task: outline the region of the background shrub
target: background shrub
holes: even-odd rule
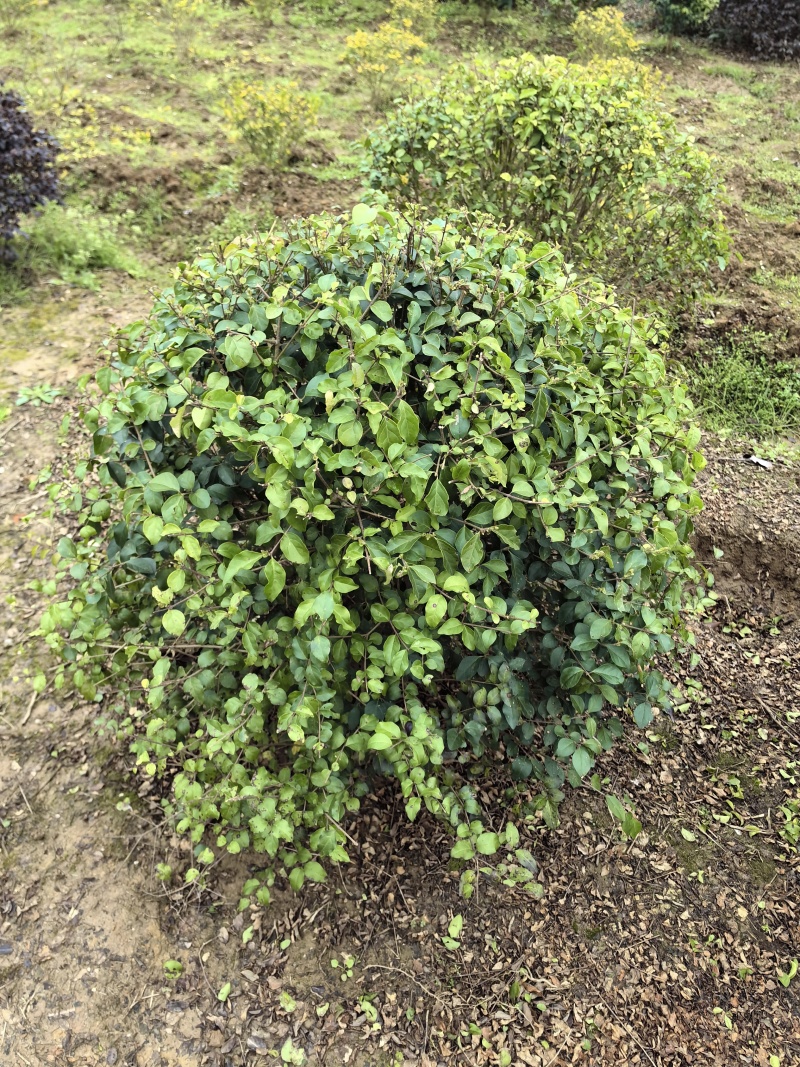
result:
[[[579,13],[571,27],[577,58],[584,60],[595,58],[611,58],[617,56],[632,57],[639,47],[635,37],[628,27],[623,12],[611,7],[602,7],[595,10],[586,10]]]
[[[22,23],[35,7],[35,0],[0,0],[0,23],[7,33],[16,33]]]
[[[714,25],[719,28],[729,43],[764,58],[790,59],[800,57],[800,6],[796,3],[787,3],[782,0],[721,0]]]
[[[435,37],[439,14],[438,10],[439,6],[438,0],[389,0],[389,20],[396,25],[412,32],[419,37],[427,41]]]
[[[231,135],[234,140],[242,140],[256,160],[280,169],[286,165],[293,149],[302,144],[317,121],[319,102],[317,98],[301,92],[297,83],[265,85],[239,81],[234,81],[222,109],[231,126]]]
[[[21,97],[14,92],[3,89],[0,82],[0,259],[7,261],[15,256],[10,240],[19,232],[19,218],[58,196],[56,165],[57,144],[47,133],[34,129],[30,117],[26,112]]]
[[[688,293],[699,284],[713,263],[724,264],[728,243],[719,208],[721,190],[711,159],[678,130],[674,119],[655,97],[654,80],[646,69],[624,59],[581,67],[560,58],[524,56],[496,64],[457,68],[433,91],[398,108],[368,139],[368,180],[372,188],[439,210],[466,205],[560,243],[583,266],[604,273],[626,289],[660,281]]]
[[[664,29],[671,33],[692,35],[700,32],[707,27],[709,18],[719,4],[720,0],[654,0],[654,5],[660,22]]]
[[[661,358],[648,344],[649,326],[598,287],[576,288],[556,251],[454,218],[421,226],[361,204],[345,219],[316,218],[242,244],[226,258],[201,257],[156,304],[150,324],[131,329],[114,363],[96,377],[105,396],[88,416],[95,454],[77,473],[75,506],[89,481],[81,535],[58,546],[76,586],[44,619],[43,629],[86,698],[110,683],[120,692],[121,725],[147,774],[169,774],[180,828],[232,852],[252,846],[291,873],[292,885],[325,877],[319,859],[345,859],[341,821],[356,808],[374,773],[398,778],[411,820],[424,804],[457,827],[456,856],[494,851],[500,838],[481,827],[478,805],[459,773],[487,757],[508,759],[514,777],[542,779],[539,803],[552,823],[565,772],[576,784],[619,731],[628,708],[642,728],[667,698],[665,680],[650,660],[671,647],[689,563],[698,431],[683,428],[690,410],[683,388],[667,383]]]
[[[427,47],[425,40],[404,26],[387,22],[381,24],[376,31],[359,30],[346,38],[342,61],[367,88],[371,104],[377,108],[384,106],[403,91],[409,82],[411,68],[420,61],[420,52]]]
[[[247,4],[256,16],[267,25],[270,26],[274,25],[276,15],[283,11],[286,6],[286,0],[247,0]]]

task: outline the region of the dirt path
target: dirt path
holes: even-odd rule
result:
[[[609,791],[629,796],[645,829],[634,843],[623,840],[600,795],[586,788],[569,796],[557,831],[532,822],[523,841],[539,861],[540,896],[502,884],[503,872],[481,874],[474,899],[462,901],[443,830],[431,821],[412,833],[391,788],[371,799],[349,830],[360,844],[355,864],[299,896],[279,890],[270,909],[237,909],[238,886],[255,866],[249,858],[213,871],[208,890],[192,895],[158,881],[156,864],[167,861],[179,879],[191,856],[159,821],[157,804],[137,780],[126,778],[122,753],[91,730],[96,710],[53,691],[30,703],[30,676],[43,652],[28,636],[43,599],[28,584],[46,578],[59,523],[41,517],[46,499],[30,479],[63,453],[57,431],[69,401],[59,398],[51,405],[18,407],[0,430],[0,643],[0,1064],[153,1067],[234,1067],[261,1062],[302,1062],[329,1065],[596,1065],[794,1064],[800,1061],[800,978],[781,983],[800,953],[800,863],[790,844],[800,829],[800,517],[797,469],[778,463],[768,471],[741,457],[715,456],[703,480],[707,509],[699,525],[698,551],[718,572],[720,606],[695,627],[697,647],[681,661],[682,707],[645,737],[635,732],[600,767]],[[500,785],[488,778],[481,787],[499,825],[509,809]],[[464,916],[455,950],[442,940],[454,915]],[[182,975],[168,980],[163,965],[178,960]],[[108,320],[100,311],[93,320],[97,340]]]
[[[3,443],[3,480],[0,495],[0,593],[3,641],[0,728],[0,1061],[6,1064],[195,1064],[200,1038],[200,1016],[191,1007],[198,995],[182,1001],[180,983],[165,988],[163,963],[181,953],[194,958],[214,932],[204,915],[190,911],[186,921],[176,917],[153,877],[153,852],[169,847],[148,809],[136,796],[135,785],[110,772],[108,758],[91,727],[96,712],[69,696],[47,692],[32,702],[30,676],[43,654],[27,635],[41,607],[42,597],[29,589],[30,582],[47,578],[50,552],[60,533],[57,523],[40,517],[46,498],[28,483],[40,467],[58,460],[57,430],[66,402],[46,407],[16,409]],[[214,979],[225,957],[216,952],[207,970]]]

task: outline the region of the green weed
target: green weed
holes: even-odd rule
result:
[[[53,401],[63,394],[63,391],[55,387],[43,383],[30,387],[24,387],[19,390],[16,401],[17,406],[28,404],[34,407],[38,407],[43,403],[48,405],[53,403]]]
[[[99,288],[95,272],[104,269],[122,270],[132,276],[139,276],[143,270],[136,258],[122,246],[118,223],[106,217],[89,213],[86,209],[49,203],[28,225],[26,233],[15,240],[16,262],[0,268],[0,294],[4,297],[19,297],[27,285],[41,277],[54,274],[66,283],[93,289]]]
[[[703,347],[687,371],[691,392],[708,428],[712,431],[746,437],[767,438],[800,430],[800,379],[797,363],[777,358],[781,339],[756,330],[745,329],[721,342]]]
[[[754,69],[735,62],[723,61],[715,61],[702,67],[702,72],[708,76],[729,78],[744,88],[752,95],[760,99],[773,100],[778,86],[778,81]]]
[[[716,61],[702,66],[702,72],[707,75],[713,77],[726,77],[731,79],[740,84],[747,84],[752,78],[752,73],[747,71],[740,65],[732,62]]]

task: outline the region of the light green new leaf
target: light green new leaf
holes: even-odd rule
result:
[[[465,838],[457,841],[451,850],[451,855],[454,859],[467,860],[471,860],[475,854],[475,850],[471,841]]]
[[[432,514],[438,517],[443,517],[447,515],[449,505],[447,489],[440,480],[435,480],[424,500]]]
[[[235,576],[242,572],[251,572],[257,563],[263,559],[263,554],[249,550],[243,550],[233,557],[229,562],[225,570],[225,575],[224,580],[226,584],[230,584]]]
[[[173,473],[168,471],[161,472],[154,477],[149,479],[146,484],[147,488],[152,492],[169,493],[180,492],[181,488],[177,478]]]
[[[571,760],[573,767],[578,775],[582,778],[590,771],[593,765],[594,761],[591,755],[587,749],[583,747],[579,747],[572,753]]]
[[[247,336],[240,334],[230,334],[219,347],[219,351],[224,355],[226,368],[230,371],[240,370],[249,365],[253,361],[254,352],[252,343]]]
[[[286,575],[282,566],[272,557],[266,564],[263,571],[264,585],[264,591],[265,595],[269,600],[274,601],[284,589],[286,582]]]
[[[501,845],[499,834],[492,832],[482,832],[478,837],[475,843],[475,847],[480,854],[489,856],[494,854],[500,849]]]
[[[376,219],[377,215],[377,209],[373,206],[359,203],[355,205],[352,210],[351,215],[353,225],[358,226],[368,225]]]
[[[186,625],[186,621],[183,611],[172,609],[166,612],[162,618],[162,626],[171,636],[178,636],[183,633]]]
[[[300,536],[295,530],[286,531],[280,542],[280,547],[283,557],[289,562],[300,565],[307,564],[310,558],[308,550]]]
[[[436,628],[447,612],[447,603],[444,597],[439,595],[434,595],[428,601],[425,608],[425,615],[426,623],[432,628]]]

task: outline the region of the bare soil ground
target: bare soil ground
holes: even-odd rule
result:
[[[354,864],[300,895],[279,890],[270,908],[237,910],[239,887],[255,865],[252,857],[214,869],[207,890],[175,889],[156,878],[156,863],[169,862],[179,879],[191,856],[160,819],[157,799],[126,771],[123,751],[91,729],[98,710],[50,690],[31,702],[30,672],[47,658],[30,634],[41,604],[30,580],[46,576],[61,520],[45,517],[46,494],[36,482],[37,470],[64,457],[57,427],[73,402],[61,397],[51,405],[18,407],[0,430],[0,612],[3,655],[0,681],[0,1053],[2,1065],[237,1067],[304,1050],[311,1065],[413,1065],[720,1064],[800,1063],[800,978],[781,983],[800,953],[797,901],[800,873],[788,803],[800,797],[800,515],[797,467],[776,461],[769,470],[745,458],[714,452],[702,481],[707,506],[698,527],[697,554],[715,567],[720,597],[715,611],[694,623],[696,647],[673,666],[686,701],[645,735],[635,731],[599,768],[608,790],[629,796],[645,829],[634,843],[623,840],[600,795],[586,788],[567,797],[560,829],[528,824],[525,842],[540,863],[540,900],[484,872],[471,902],[460,899],[446,834],[431,820],[411,834],[398,796],[386,785],[347,828],[356,843]],[[82,297],[72,311],[71,334],[97,338],[118,315],[106,298]],[[501,785],[489,777],[482,788],[499,826],[508,813]],[[465,918],[459,948],[447,949],[442,940],[452,917]],[[164,976],[168,959],[184,967],[177,979]]]

